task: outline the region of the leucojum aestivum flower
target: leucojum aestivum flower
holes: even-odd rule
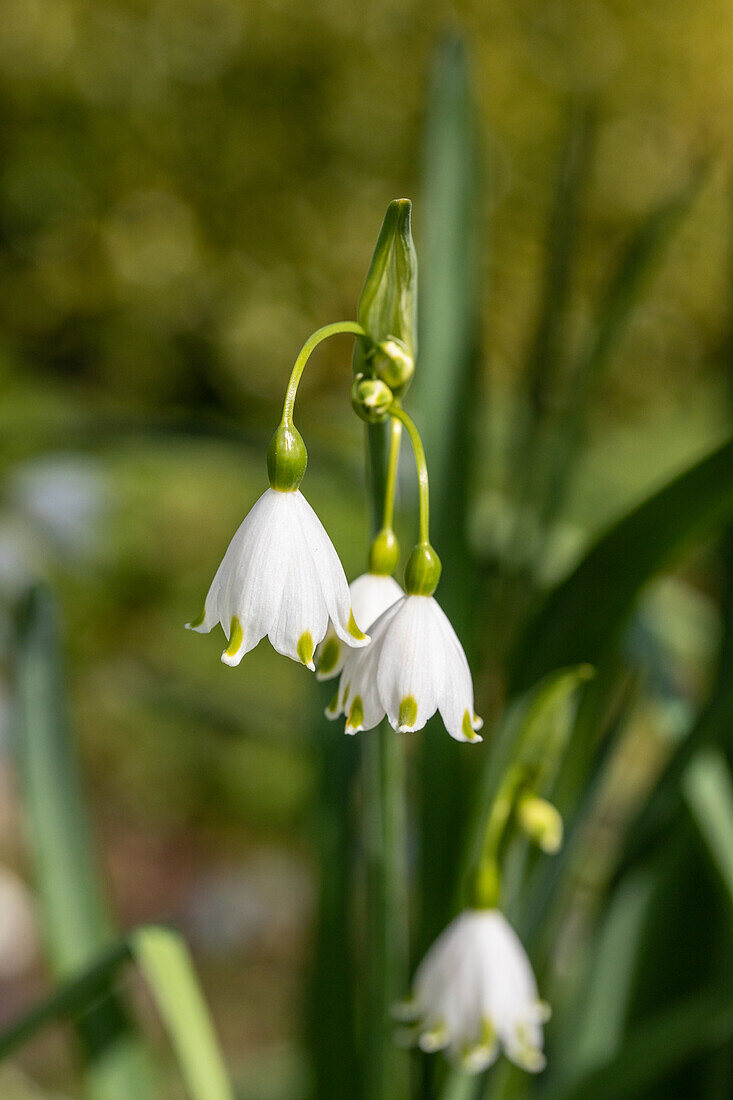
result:
[[[296,359],[286,391],[281,420],[270,443],[267,459],[269,484],[233,536],[209,589],[202,613],[188,628],[205,634],[220,624],[228,641],[221,660],[234,667],[266,635],[276,650],[316,671],[319,679],[339,678],[327,716],[343,719],[349,735],[373,729],[385,718],[398,733],[421,730],[436,711],[453,739],[478,745],[482,723],[475,711],[472,677],[463,646],[435,597],[442,566],[429,537],[429,485],[426,457],[417,427],[402,405],[416,364],[416,259],[411,234],[409,201],[397,200],[388,209],[357,310],[357,320],[326,325],[311,336]],[[520,782],[512,771],[489,817],[483,853],[468,903],[437,939],[416,971],[411,999],[394,1011],[413,1026],[400,1032],[426,1051],[445,1050],[449,1058],[471,1073],[483,1070],[496,1058],[500,1048],[519,1066],[534,1072],[544,1065],[542,1023],[547,1017],[526,952],[499,908],[501,878],[498,848],[507,829],[514,824],[548,851],[557,848],[561,834],[555,809],[535,796],[524,772]],[[356,337],[351,405],[367,425],[387,425],[382,492],[377,502],[380,519],[368,552],[368,570],[349,585],[337,553],[321,522],[299,489],[307,466],[307,450],[293,419],[298,386],[310,354],[327,337],[346,333]],[[403,429],[412,445],[419,485],[418,540],[405,562],[404,590],[393,577],[401,552],[393,529],[396,480]]]

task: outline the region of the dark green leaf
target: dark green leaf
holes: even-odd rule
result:
[[[571,576],[552,591],[526,631],[516,657],[513,677],[515,688],[525,688],[553,668],[583,661],[595,664],[615,640],[643,584],[697,541],[704,539],[723,525],[733,513],[733,441],[727,442],[650,496],[601,536]]]

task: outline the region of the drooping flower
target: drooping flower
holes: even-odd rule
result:
[[[471,673],[463,648],[446,615],[432,596],[407,594],[394,603],[369,627],[371,642],[364,650],[347,654],[336,695],[326,712],[330,718],[346,715],[346,732],[352,734],[375,727],[386,714],[392,727],[400,732],[420,730],[438,709],[449,734],[457,740],[479,742],[482,720],[475,714]]]
[[[234,667],[266,634],[277,651],[314,669],[314,650],[324,637],[330,622],[338,639],[352,647],[366,646],[369,639],[354,622],[346,576],[336,551],[316,514],[297,488],[286,491],[270,488],[259,498],[234,535],[210,587],[202,614],[187,628],[206,634],[219,622],[229,642],[221,661]]]
[[[444,1049],[449,1059],[470,1072],[481,1072],[494,1062],[501,1047],[509,1059],[525,1071],[537,1072],[544,1068],[542,1025],[549,1016],[549,1007],[539,1000],[535,977],[521,942],[503,915],[496,909],[469,909],[462,912],[442,933],[428,951],[416,972],[411,1000],[395,1009],[398,1019],[415,1022],[410,1035],[426,1053]]]
[[[372,623],[388,608],[403,596],[403,590],[393,576],[370,572],[366,572],[354,580],[349,589],[354,618],[359,627],[368,631]],[[349,651],[331,625],[316,654],[317,676],[320,680],[332,679],[341,671]]]

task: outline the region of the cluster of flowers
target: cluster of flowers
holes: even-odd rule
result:
[[[228,642],[221,659],[233,667],[267,635],[276,651],[302,663],[321,679],[339,677],[338,689],[326,712],[332,720],[344,715],[346,734],[372,729],[386,717],[397,732],[420,730],[437,710],[449,734],[458,741],[479,743],[482,720],[475,714],[472,678],[465,652],[451,624],[433,595],[440,575],[440,562],[428,540],[427,471],[417,429],[398,403],[414,368],[414,332],[404,324],[405,286],[396,300],[402,309],[387,319],[393,330],[376,334],[369,303],[377,299],[383,318],[394,265],[385,261],[385,254],[401,248],[409,291],[410,259],[409,202],[391,205],[380,239],[359,309],[359,324],[329,325],[310,338],[294,367],[281,420],[268,452],[270,487],[259,498],[234,535],[210,587],[202,614],[187,627],[206,634],[220,623]],[[446,1049],[450,1057],[472,1072],[482,1071],[497,1057],[500,1045],[514,1062],[531,1071],[542,1068],[542,1022],[546,1015],[527,956],[511,927],[495,906],[464,910],[435,942],[416,973],[412,999],[398,1010],[401,1018],[417,1022],[408,1034],[426,1051]],[[358,371],[351,399],[358,414],[369,423],[392,417],[397,430],[384,523],[370,550],[369,569],[349,586],[340,559],[321,522],[299,489],[307,461],[305,446],[292,420],[295,393],[307,356],[323,337],[349,331],[359,338],[364,371]],[[420,537],[406,564],[404,591],[392,576],[400,553],[391,526],[391,507],[399,448],[399,429],[405,426],[413,443],[421,489]]]

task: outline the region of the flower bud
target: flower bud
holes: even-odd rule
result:
[[[298,489],[304,475],[307,463],[307,451],[302,437],[293,423],[283,421],[276,430],[269,445],[267,456],[267,465],[270,484],[273,489],[283,492],[290,492]]]
[[[369,552],[369,572],[374,574],[388,576],[393,573],[399,560],[400,551],[399,544],[394,532],[391,528],[382,528],[372,542]]]
[[[365,284],[358,304],[357,319],[368,334],[368,340],[358,340],[355,352],[354,367],[358,373],[367,370],[367,356],[374,351],[380,357],[379,345],[396,340],[402,347],[399,352],[414,364],[417,348],[417,259],[411,232],[411,202],[405,198],[390,203],[384,219]],[[390,385],[389,379],[377,370],[377,375]],[[404,387],[410,381],[408,377],[400,384]],[[405,374],[403,362],[399,373]],[[392,358],[388,351],[386,359]]]
[[[533,795],[526,795],[519,803],[517,809],[517,820],[520,827],[531,840],[546,854],[555,854],[560,850],[563,840],[563,822],[562,817],[556,807],[546,800]]]
[[[352,385],[351,396],[352,406],[359,417],[368,423],[373,424],[382,420],[393,401],[393,395],[390,389],[384,382],[377,379],[368,378],[361,374],[357,374]]]
[[[412,551],[405,567],[405,589],[408,595],[418,595],[431,596],[436,588],[441,574],[442,566],[438,555],[429,543],[419,543]]]
[[[405,391],[414,374],[415,364],[413,358],[404,342],[393,336],[378,344],[371,362],[372,367],[378,378],[387,384],[394,393],[401,395]]]

